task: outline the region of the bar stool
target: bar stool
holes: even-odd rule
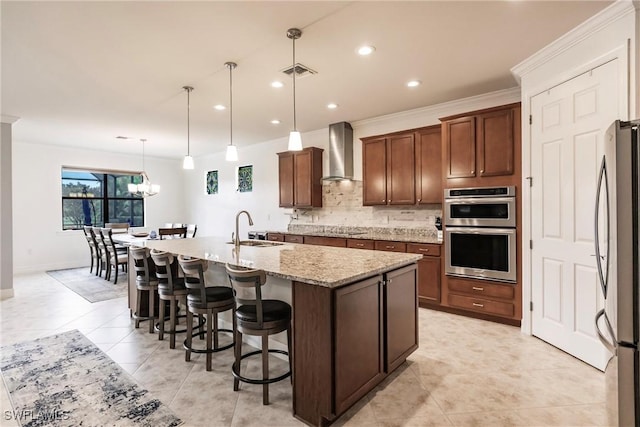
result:
[[[134,269],[136,276],[136,283],[137,295],[136,310],[132,317],[135,319],[135,328],[139,328],[140,321],[149,320],[149,333],[154,333],[155,313],[155,296],[158,286],[158,281],[155,275],[155,271],[151,271],[149,263],[150,252],[149,248],[144,248],[130,247],[130,253],[134,263]],[[148,291],[148,304],[149,316],[140,316],[142,296],[142,291]]]
[[[195,258],[189,258],[179,255],[178,262],[185,275],[185,284],[189,291],[187,298],[187,336],[184,344],[185,352],[185,361],[190,361],[191,352],[200,353],[206,353],[206,370],[211,371],[212,354],[233,347],[233,343],[220,347],[218,340],[218,331],[233,333],[232,330],[218,328],[218,314],[232,309],[233,327],[235,331],[235,303],[232,288],[224,286],[205,287],[204,273],[208,267],[208,261]],[[192,338],[200,333],[193,334],[193,314],[200,316],[206,314],[206,349],[193,349],[192,344]]]
[[[186,306],[186,298],[189,291],[185,285],[185,279],[177,276],[177,265],[175,262],[175,257],[170,253],[153,249],[150,253],[152,259],[156,267],[156,276],[158,279],[158,293],[160,301],[159,310],[159,340],[163,340],[165,332],[170,335],[170,348],[175,349],[175,333],[186,332],[186,329],[181,330],[177,330],[177,304],[181,302]],[[169,301],[169,330],[165,330],[164,326],[165,322],[165,305],[164,301]]]
[[[234,377],[234,391],[238,390],[240,381],[252,384],[263,384],[263,405],[269,405],[269,384],[277,382],[291,376],[291,359],[290,355],[291,343],[291,330],[292,308],[288,303],[278,300],[268,300],[262,299],[261,288],[266,282],[266,275],[263,270],[249,269],[242,267],[226,264],[226,270],[233,288],[237,306],[235,314],[236,318],[235,339],[235,361],[232,367],[232,373]],[[240,368],[241,360],[256,354],[262,354],[262,379],[247,378],[240,374]],[[289,371],[277,377],[269,378],[269,369],[268,356],[270,352],[288,355],[289,363]],[[262,349],[242,355],[242,334],[262,336]],[[287,330],[287,351],[268,348],[268,336]],[[251,294],[256,298],[239,298],[244,293]]]

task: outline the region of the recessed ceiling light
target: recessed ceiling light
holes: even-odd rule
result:
[[[215,109],[219,111],[225,110],[226,108],[226,106],[219,104],[217,105],[215,105],[214,108]]]
[[[375,47],[374,46],[366,45],[365,46],[361,46],[357,51],[359,55],[365,56],[369,55],[375,51]]]
[[[411,88],[412,87],[416,87],[420,85],[421,83],[421,81],[417,80],[412,80],[408,82],[407,81],[407,86]]]
[[[327,103],[327,108],[330,109],[336,109],[338,106],[338,104],[334,103],[329,103],[328,105]]]
[[[274,119],[273,121],[272,119],[270,123],[276,125],[281,123],[280,120]]]
[[[273,81],[271,84],[272,87],[275,88],[281,88],[285,85],[280,81]]]

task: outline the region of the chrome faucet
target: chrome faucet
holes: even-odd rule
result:
[[[244,213],[247,215],[250,227],[251,226],[253,226],[253,222],[251,216],[248,211],[244,210],[237,212],[235,223],[235,232],[232,236],[232,239],[235,247],[239,247],[240,245],[239,230],[239,218],[242,213]]]

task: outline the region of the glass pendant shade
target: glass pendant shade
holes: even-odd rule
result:
[[[144,164],[145,154],[144,148],[146,139],[141,139],[143,147],[143,170],[140,175],[142,179],[142,183],[138,184],[130,183],[126,186],[129,192],[136,196],[142,197],[146,197],[155,195],[160,192],[160,185],[152,184],[145,170]]]
[[[194,90],[194,88],[190,86],[183,86],[183,88],[187,93],[187,150],[187,154],[184,158],[183,163],[183,169],[190,170],[194,169],[194,162],[193,158],[190,154],[190,92]]]
[[[289,136],[288,149],[290,151],[298,151],[302,150],[302,144],[301,135],[299,131],[291,131]]]
[[[194,161],[192,156],[188,155],[184,157],[183,164],[183,169],[187,169],[191,170],[194,169]]]
[[[227,146],[227,147],[225,159],[227,161],[233,162],[238,161],[238,159],[237,147],[231,144]]]

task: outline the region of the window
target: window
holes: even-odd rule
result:
[[[109,222],[115,222],[128,223],[132,226],[144,226],[144,203],[142,197],[133,195],[128,192],[128,184],[133,183],[137,184],[143,182],[140,174],[116,173],[111,173],[100,171],[88,171],[63,168],[61,176],[62,194],[62,226],[63,230],[81,229],[84,225],[101,226]]]

